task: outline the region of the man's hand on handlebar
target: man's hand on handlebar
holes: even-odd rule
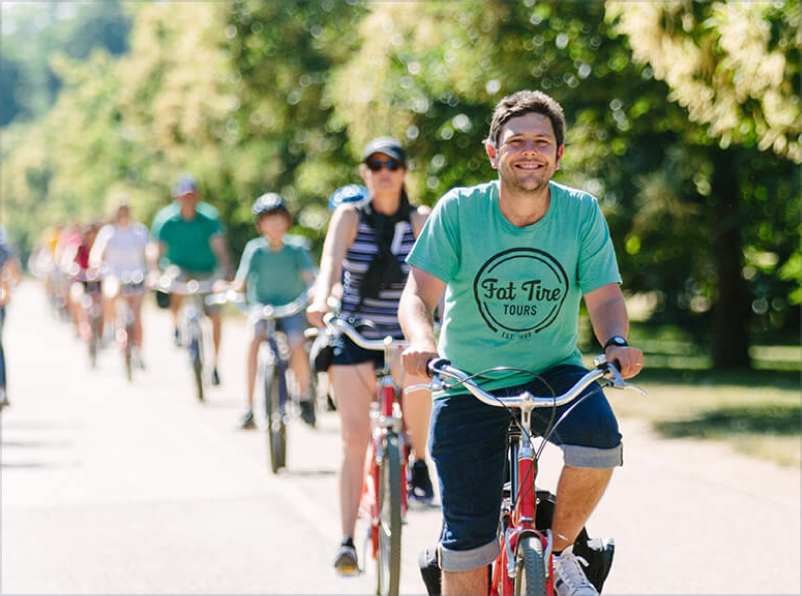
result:
[[[406,373],[413,376],[423,377],[427,377],[431,376],[427,368],[427,364],[433,359],[440,358],[435,347],[430,345],[420,345],[422,346],[411,345],[401,353],[403,367]]]
[[[605,351],[605,356],[608,362],[617,362],[620,370],[620,374],[625,380],[634,377],[641,372],[643,365],[643,355],[642,350],[628,346],[617,346],[611,345]]]

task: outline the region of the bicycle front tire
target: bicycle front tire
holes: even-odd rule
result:
[[[273,365],[266,367],[264,373],[265,407],[267,423],[267,435],[268,449],[271,471],[275,474],[286,465],[286,431],[284,418],[280,405],[281,386],[280,371]]]
[[[399,435],[391,433],[387,435],[384,456],[380,464],[379,477],[379,490],[376,496],[379,515],[378,523],[377,584],[376,593],[383,596],[390,595],[395,596],[399,594],[401,558],[401,536],[402,526],[401,503],[401,446]]]
[[[127,380],[131,382],[133,377],[132,348],[133,326],[130,324],[126,324],[124,330],[125,336],[123,348],[124,363],[125,367]]]
[[[198,337],[193,337],[190,341],[189,346],[189,350],[192,368],[197,390],[197,397],[199,401],[204,402],[204,396],[203,366],[202,359],[202,347]]]
[[[514,582],[514,596],[546,596],[546,583],[543,552],[542,544],[539,537],[535,535],[525,535],[519,539],[516,555],[516,576]]]

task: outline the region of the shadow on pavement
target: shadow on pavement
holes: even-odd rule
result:
[[[649,367],[647,354],[644,372],[636,377],[634,383],[659,383],[669,385],[701,385],[710,386],[733,385],[760,388],[764,387],[795,388],[800,388],[800,372],[784,370],[747,370],[725,371],[697,370],[684,370],[667,367]]]
[[[730,406],[708,410],[692,418],[685,420],[659,421],[654,423],[654,428],[666,438],[681,438],[685,437],[704,438],[726,434],[753,433],[778,436],[792,436],[800,434],[800,417],[802,410],[798,404],[788,405],[771,404],[763,405]]]
[[[334,470],[286,470],[281,473],[289,476],[300,477],[321,477],[334,476],[337,472]]]
[[[27,440],[1,440],[0,445],[3,449],[8,448],[57,448],[61,449],[66,448],[71,448],[74,443],[67,441]]]

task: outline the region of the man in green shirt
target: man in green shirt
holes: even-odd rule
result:
[[[195,181],[191,176],[183,175],[177,182],[173,190],[174,201],[157,214],[151,227],[151,234],[156,246],[150,251],[152,268],[164,269],[171,265],[180,269],[184,279],[211,279],[219,268],[227,279],[233,277],[224,235],[225,231],[216,209],[200,200]],[[207,313],[212,323],[214,351],[214,366],[212,378],[214,384],[220,384],[217,361],[221,337],[221,319],[219,308],[207,307]],[[176,343],[179,337],[178,320],[181,298],[173,293],[170,297],[170,309],[174,317]]]
[[[518,367],[540,375],[559,395],[585,373],[576,343],[580,300],[584,298],[594,330],[609,360],[619,362],[624,378],[635,376],[642,367],[642,352],[627,345],[628,320],[615,255],[607,226],[594,196],[551,181],[563,156],[565,123],[561,106],[541,92],[522,91],[500,101],[494,114],[485,148],[499,180],[469,188],[454,188],[438,201],[407,260],[412,269],[399,306],[399,318],[410,345],[402,357],[408,374],[425,375],[427,362],[438,355],[449,359],[458,368],[474,374],[496,366]],[[499,553],[497,533],[509,413],[502,409],[484,405],[464,391],[435,396],[429,441],[440,479],[444,526],[439,548],[444,594],[487,593],[487,567]],[[572,544],[604,493],[614,467],[622,464],[622,445],[615,416],[599,390],[574,409],[551,439],[563,449],[565,463],[557,489],[557,504],[553,523],[555,588],[559,596],[590,596],[596,593],[572,551]],[[529,387],[535,395],[545,390],[525,375],[488,378],[490,389]],[[445,309],[439,345],[434,340],[431,314],[445,290]],[[551,410],[537,410],[532,425],[540,433],[547,423]]]

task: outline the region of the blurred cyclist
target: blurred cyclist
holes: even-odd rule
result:
[[[0,226],[0,337],[2,333],[6,312],[6,306],[9,302],[11,297],[11,287],[18,285],[21,280],[21,268],[16,251],[8,240],[6,230]],[[0,408],[6,407],[10,405],[7,394],[7,379],[5,355],[1,339],[0,341]]]
[[[302,243],[287,235],[292,223],[292,218],[282,197],[274,193],[267,193],[257,199],[252,208],[259,237],[249,241],[244,250],[233,286],[239,292],[246,290],[249,304],[272,305],[276,306],[290,303],[304,293],[314,280],[314,265],[308,251]],[[309,380],[311,372],[304,344],[305,316],[302,312],[293,316],[277,320],[277,327],[286,334],[290,349],[290,367],[299,386],[301,417],[307,424],[316,425]],[[254,428],[253,399],[257,370],[259,348],[266,335],[266,325],[264,321],[248,321],[251,332],[248,352],[247,369],[247,407],[241,422],[242,429]]]
[[[134,359],[141,367],[143,363],[141,355],[142,337],[141,311],[145,287],[144,281],[147,270],[145,253],[148,242],[148,230],[142,223],[132,221],[128,203],[122,200],[117,207],[114,222],[101,228],[90,253],[89,263],[92,268],[99,270],[104,282],[103,305],[104,316],[108,329],[112,331],[115,319],[115,304],[125,285],[124,296],[134,317],[132,342]],[[107,283],[113,280],[120,283]]]
[[[182,175],[173,188],[173,203],[163,208],[156,216],[151,228],[151,235],[155,243],[155,249],[150,250],[152,268],[174,265],[181,270],[183,279],[209,280],[214,277],[217,270],[222,269],[218,276],[230,279],[232,272],[224,235],[225,231],[216,209],[201,201],[194,178],[188,175]],[[222,322],[218,306],[206,306],[206,312],[212,323],[214,351],[214,364],[212,380],[216,386],[220,383],[217,365],[221,334]],[[178,315],[182,297],[171,293],[170,305],[175,327],[175,342],[179,342]]]

